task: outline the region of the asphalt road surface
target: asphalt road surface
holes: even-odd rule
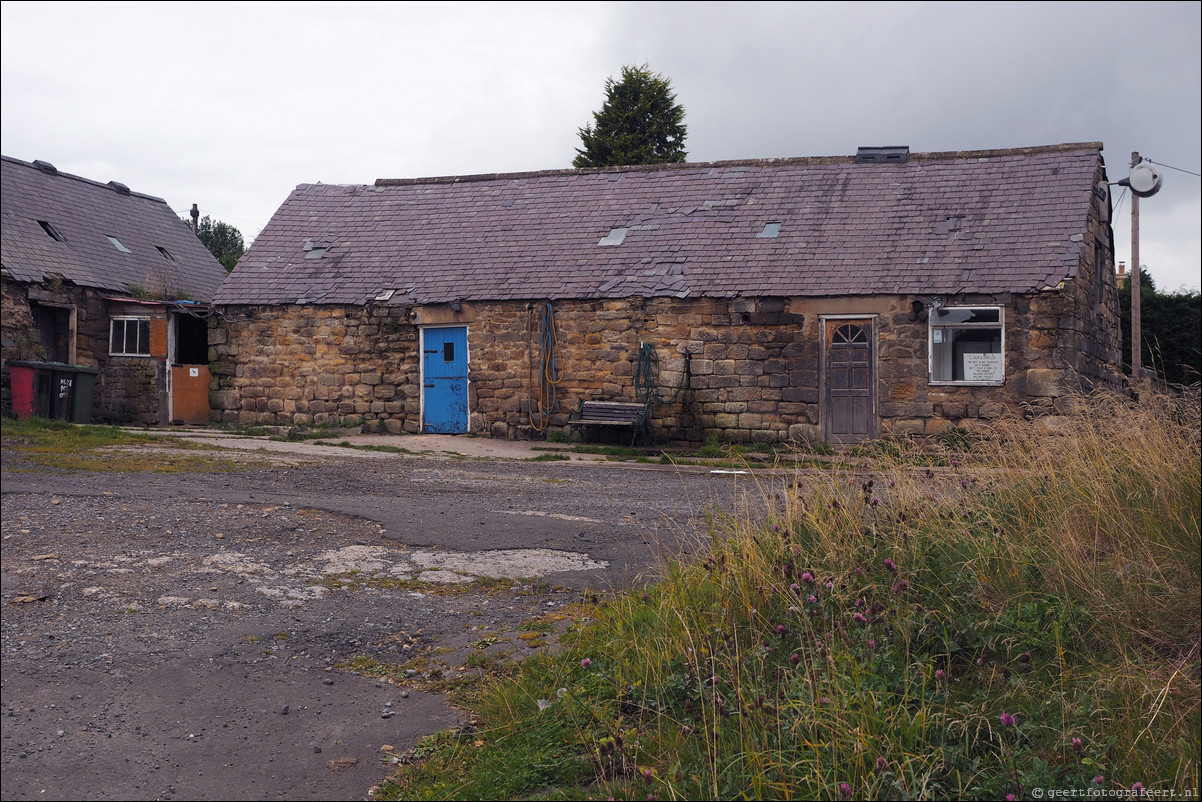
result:
[[[515,636],[522,621],[652,579],[661,555],[693,550],[697,516],[708,506],[730,507],[747,482],[741,476],[585,461],[533,463],[519,459],[404,455],[297,446],[266,452],[239,451],[242,467],[224,472],[143,473],[58,471],[32,467],[9,448],[3,453],[0,723],[0,791],[4,800],[47,799],[362,799],[393,770],[389,761],[427,734],[464,724],[467,713],[452,708],[429,680],[466,671],[464,657],[483,647],[520,660],[527,642]],[[411,683],[364,676],[345,667],[351,659],[410,667]]]

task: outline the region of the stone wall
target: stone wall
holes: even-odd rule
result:
[[[105,359],[100,373],[97,377],[96,403],[98,420],[112,424],[155,425],[166,422],[166,364],[159,358],[110,356]]]
[[[652,424],[657,441],[698,442],[712,436],[731,442],[821,440],[822,317],[854,315],[874,320],[879,434],[889,436],[938,434],[953,426],[984,425],[1007,410],[1022,408],[1038,414],[1055,412],[1056,400],[1077,387],[1111,380],[1117,346],[1108,330],[1114,269],[1101,265],[1102,290],[1094,289],[1092,258],[1086,258],[1079,279],[1030,295],[966,295],[945,299],[949,304],[1003,306],[1005,321],[1005,381],[1003,386],[947,386],[928,382],[928,322],[912,303],[928,309],[931,297],[888,296],[824,299],[640,299],[554,302],[553,309],[560,378],[547,430],[561,429],[581,399],[635,400],[635,376],[643,343],[656,355],[658,386]],[[470,431],[505,438],[542,437],[529,412],[539,393],[534,362],[542,335],[544,303],[464,303],[455,312],[447,305],[411,308],[401,305],[354,306],[226,307],[213,320],[210,336],[213,382],[210,400],[215,420],[246,425],[361,425],[368,431],[415,433],[422,427],[418,341],[420,326],[458,324],[468,326]],[[1093,313],[1081,315],[1082,297],[1101,298]]]
[[[9,360],[44,361],[49,357],[40,342],[33,317],[32,306],[40,304],[59,309],[74,318],[70,352],[66,360],[74,364],[98,367],[101,359],[107,352],[108,318],[104,301],[96,291],[60,281],[47,281],[36,284],[14,281],[5,275],[0,281],[0,338],[3,362],[2,389],[3,415],[12,416],[11,388],[8,364]]]
[[[209,401],[216,421],[248,425],[274,424],[306,426],[354,422],[368,424],[370,430],[416,432],[419,426],[420,400],[417,330],[408,320],[409,308],[399,306],[339,307],[310,305],[297,307],[230,307],[210,319],[210,365],[213,387]]]
[[[111,313],[127,313],[162,318],[166,315],[160,309],[152,313],[146,307],[126,308],[112,307],[97,290],[59,281],[47,281],[37,284],[17,282],[4,276],[2,283],[2,331],[3,353],[3,410],[5,415],[12,415],[11,387],[8,366],[10,360],[43,361],[48,357],[36,333],[31,305],[43,304],[73,313],[73,345],[67,362],[100,369],[94,382],[93,421],[111,423],[155,424],[165,420],[165,353],[151,357],[110,357],[108,343]]]

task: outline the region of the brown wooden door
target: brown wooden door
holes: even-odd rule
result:
[[[876,430],[874,348],[873,324],[871,319],[834,319],[825,321],[826,340],[823,424],[825,438],[829,442],[859,442],[873,438]]]
[[[203,425],[209,423],[209,394],[210,372],[208,365],[185,365],[172,367],[172,422],[194,425]]]

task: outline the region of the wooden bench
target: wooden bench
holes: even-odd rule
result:
[[[581,400],[579,408],[570,413],[568,423],[569,432],[568,443],[576,431],[581,433],[582,442],[586,442],[586,433],[588,429],[618,428],[631,430],[631,447],[639,437],[645,437],[650,404],[621,402],[587,401]]]

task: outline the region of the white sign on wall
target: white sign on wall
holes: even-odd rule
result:
[[[963,355],[963,377],[965,381],[987,382],[1003,380],[1003,355],[999,353],[968,353]]]

